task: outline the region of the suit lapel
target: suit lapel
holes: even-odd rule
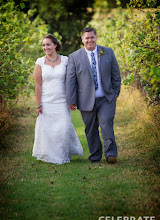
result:
[[[101,56],[99,56],[99,53],[102,47],[98,45],[97,46],[97,53],[98,59],[97,57],[98,62],[99,76],[101,81],[101,67],[100,69],[101,65]]]
[[[97,56],[98,63],[99,73],[100,71],[100,56],[98,55],[101,48],[98,44],[97,47],[97,54],[98,58]]]
[[[86,52],[84,46],[82,49],[83,59],[86,66],[92,78],[93,78],[93,76],[90,63],[88,57],[87,53]]]
[[[86,52],[84,46],[82,49],[82,53],[83,57],[82,55],[83,61],[82,63],[85,63],[86,66],[93,80],[94,80],[93,77],[93,76],[90,64],[87,53]],[[103,62],[102,63],[103,56],[101,55],[102,56],[96,55],[99,57],[97,59],[98,61],[99,75],[101,81],[101,66]],[[99,54],[100,49],[101,51],[102,46],[97,45],[97,54]]]

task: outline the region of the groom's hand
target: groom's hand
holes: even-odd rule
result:
[[[73,104],[68,106],[69,107],[71,111],[76,111],[77,107],[77,105],[76,104]]]

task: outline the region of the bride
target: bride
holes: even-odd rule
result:
[[[82,156],[83,150],[80,142],[76,132],[71,121],[70,111],[67,105],[66,101],[65,82],[66,68],[68,61],[68,57],[59,54],[56,52],[61,50],[61,46],[56,38],[52,35],[46,35],[43,40],[43,50],[46,55],[42,57],[37,59],[34,72],[35,86],[35,90],[37,106],[36,110],[37,112],[37,119],[35,127],[35,137],[32,156],[37,158],[39,160],[46,162],[57,164],[69,163],[72,156],[77,155]]]

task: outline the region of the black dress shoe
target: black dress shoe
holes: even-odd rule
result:
[[[110,156],[106,158],[106,161],[109,163],[116,163],[117,162],[117,158],[113,156]]]
[[[94,160],[90,162],[94,163],[100,163],[100,161],[98,160]]]

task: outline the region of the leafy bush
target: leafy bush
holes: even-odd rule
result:
[[[53,33],[54,32],[58,32],[62,37],[62,45],[63,43],[62,51],[63,55],[67,55],[72,52],[78,49],[79,49],[81,42],[81,32],[91,19],[94,12],[93,6],[94,0],[84,0],[86,1],[78,0],[47,0],[43,1],[31,0],[25,0],[26,7],[22,10],[26,12],[27,9],[34,9],[38,10],[34,13],[33,17],[37,15],[38,15],[45,21],[49,28],[49,32]],[[16,4],[18,4],[24,0],[15,0]]]
[[[123,84],[128,85],[135,83],[138,89],[142,91],[145,95],[147,100],[153,103],[160,103],[160,62],[159,64],[160,56],[160,47],[159,43],[160,38],[159,34],[160,30],[160,9],[143,9],[145,10],[132,9],[134,2],[132,1],[130,6],[125,11],[120,8],[118,13],[113,17],[106,20],[106,30],[100,33],[101,37],[101,42],[105,45],[113,48],[114,51],[119,62],[120,67],[123,78]],[[143,8],[147,6],[139,4],[139,5],[135,7]]]
[[[30,75],[33,71],[33,62],[35,61],[35,57],[39,56],[41,43],[42,42],[42,38],[47,32],[47,26],[37,17],[32,23],[29,18],[33,15],[31,10],[26,14],[20,11],[14,7],[14,2],[9,2],[6,4],[1,6],[0,9],[1,30],[0,33],[0,73],[1,71],[0,80],[0,95],[2,100],[12,100],[17,98],[19,94],[23,94],[27,95],[31,92],[29,87],[31,83],[28,79]],[[23,7],[23,4],[20,5]]]
[[[20,11],[18,7],[15,7],[13,1],[9,1],[8,3],[4,4],[0,7],[0,67],[0,131],[1,135],[0,140],[0,148],[6,146],[6,135],[8,131],[10,126],[13,124],[12,111],[14,108],[18,98],[21,95],[29,95],[33,88],[33,84],[32,79],[33,78],[29,76],[33,73],[34,63],[37,57],[41,56],[42,51],[42,38],[46,35],[48,31],[47,27],[42,20],[38,17],[31,22],[30,17],[32,18],[33,10],[29,10],[27,14]],[[25,7],[23,3],[21,3],[21,7]]]

